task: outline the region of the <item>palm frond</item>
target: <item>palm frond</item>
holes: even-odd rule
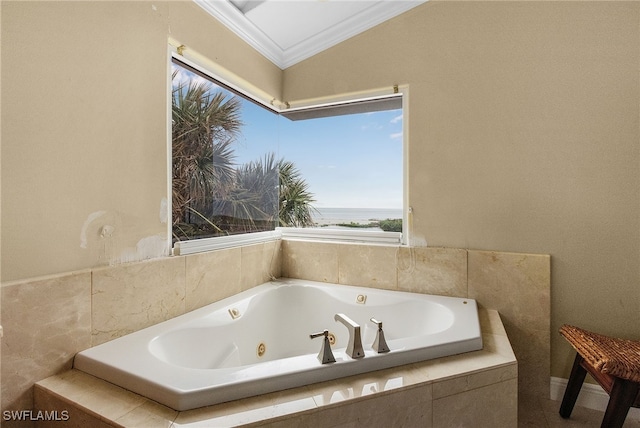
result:
[[[271,230],[276,226],[313,226],[312,213],[315,209],[311,205],[314,200],[306,182],[292,162],[277,160],[274,153],[268,153],[258,160],[236,167],[233,145],[240,133],[243,125],[241,118],[241,100],[235,96],[227,96],[210,83],[202,80],[192,80],[187,83],[177,82],[178,72],[173,72],[174,85],[172,95],[172,143],[173,233],[176,240],[224,234]]]

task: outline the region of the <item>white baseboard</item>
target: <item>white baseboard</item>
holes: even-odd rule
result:
[[[609,398],[608,394],[597,384],[584,383],[580,393],[576,402],[576,405],[605,412]],[[551,377],[550,380],[550,398],[553,400],[561,401],[568,382],[568,380],[563,378]],[[640,420],[640,408],[631,408],[627,417],[629,419]]]

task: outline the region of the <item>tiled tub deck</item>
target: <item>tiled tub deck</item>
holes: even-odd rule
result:
[[[67,421],[40,421],[36,426],[95,427],[119,426],[130,427],[216,427],[227,426],[318,427],[341,426],[409,426],[432,427],[464,426],[487,427],[517,427],[517,362],[497,311],[479,309],[484,346],[483,350],[364,374],[183,412],[178,412],[126,390],[76,370],[71,370],[35,383],[35,408],[69,416]]]

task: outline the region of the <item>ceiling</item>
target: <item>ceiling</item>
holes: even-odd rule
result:
[[[284,69],[421,4],[428,0],[194,0],[199,6],[212,15],[280,68]]]

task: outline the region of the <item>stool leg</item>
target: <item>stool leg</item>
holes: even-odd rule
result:
[[[619,378],[615,378],[612,388],[607,408],[600,428],[618,428],[622,427],[628,413],[629,409],[634,402],[638,393],[640,384]]]
[[[559,412],[562,418],[569,418],[571,414],[580,391],[586,375],[586,370],[581,365],[583,358],[578,354],[576,354],[568,383],[562,401]]]

